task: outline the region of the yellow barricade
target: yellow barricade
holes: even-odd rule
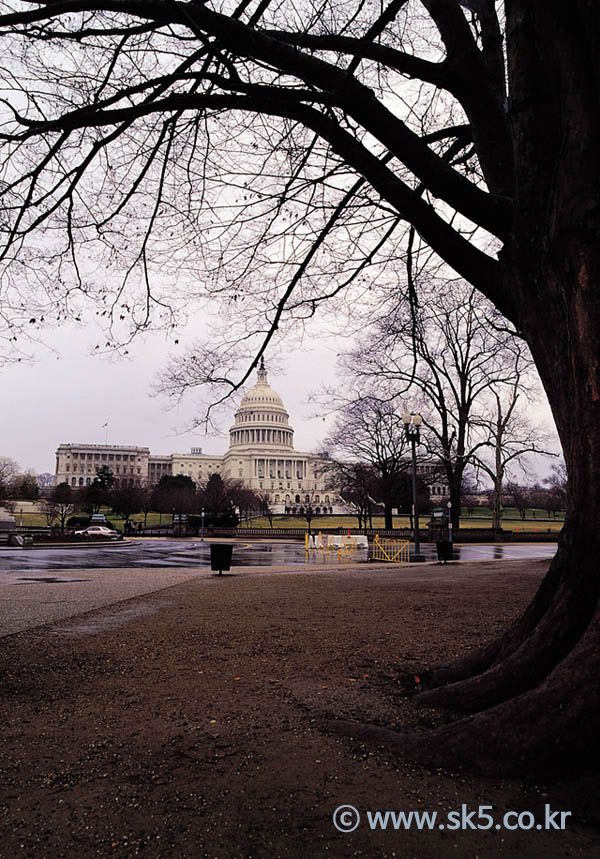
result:
[[[409,553],[409,541],[381,540],[376,534],[373,544],[373,560],[393,562],[409,562],[410,558]]]

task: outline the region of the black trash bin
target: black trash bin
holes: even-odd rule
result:
[[[449,540],[438,540],[436,543],[438,561],[446,563],[453,560],[453,543]]]
[[[233,547],[233,544],[219,543],[210,543],[211,565],[211,571],[218,571],[220,575],[224,571],[230,571]]]

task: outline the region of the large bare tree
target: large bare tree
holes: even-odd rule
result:
[[[371,493],[375,500],[384,506],[384,527],[390,531],[393,527],[393,508],[399,506],[398,497],[410,471],[409,445],[406,439],[402,421],[391,403],[368,396],[360,396],[347,403],[340,411],[333,429],[324,443],[323,459],[325,463],[336,464],[338,473],[352,471],[352,464],[356,463],[371,466]],[[359,481],[364,477],[360,473]]]
[[[502,637],[453,665],[431,671],[422,700],[473,713],[428,735],[393,737],[394,744],[423,761],[465,763],[484,771],[576,768],[598,753],[600,619],[598,561],[600,534],[600,305],[597,292],[600,272],[600,122],[600,10],[594,0],[391,0],[377,9],[358,0],[317,3],[148,0],[2,2],[0,24],[4,54],[1,129],[3,330],[10,344],[21,334],[96,299],[121,342],[149,323],[155,310],[167,325],[175,308],[167,299],[177,276],[177,296],[184,307],[200,274],[203,291],[221,293],[248,327],[226,356],[205,350],[189,357],[193,378],[239,385],[248,375],[230,379],[231,362],[244,346],[261,353],[276,333],[313,315],[321,302],[354,282],[366,303],[401,253],[403,224],[412,224],[422,244],[491,300],[527,341],[552,407],[569,475],[569,505],[559,551],[532,604]],[[249,281],[258,284],[262,299],[244,300]],[[107,264],[127,274],[119,279],[103,275]]]
[[[536,424],[527,413],[532,404],[526,401],[523,406],[523,392],[520,388],[521,375],[517,353],[514,377],[511,384],[498,385],[493,383],[490,387],[491,406],[487,415],[475,421],[476,428],[483,434],[484,440],[475,461],[477,472],[482,472],[492,481],[491,503],[493,528],[502,528],[503,495],[508,468],[520,467],[525,470],[532,454],[539,456],[557,455],[547,449],[550,441],[550,434],[541,426]]]
[[[418,410],[423,416],[422,446],[428,458],[436,463],[448,484],[453,527],[458,529],[465,469],[478,463],[497,427],[487,416],[497,408],[497,393],[503,401],[506,388],[515,396],[529,394],[532,386],[531,359],[525,346],[506,327],[507,323],[480,294],[463,283],[450,283],[433,281],[423,285],[417,298],[414,281],[405,300],[394,299],[393,294],[380,306],[378,318],[362,332],[357,345],[340,360],[348,386],[354,390],[368,385],[381,396],[393,398],[411,410]],[[510,426],[505,426],[502,435],[504,449],[510,435]]]

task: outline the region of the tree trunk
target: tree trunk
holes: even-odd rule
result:
[[[461,499],[462,471],[459,475],[455,470],[449,482],[451,508],[451,518],[453,529],[456,531],[460,526]]]
[[[600,16],[594,4],[578,0],[568,9],[562,4],[531,4],[515,0],[507,5],[512,130],[516,156],[516,214],[511,238],[500,253],[506,285],[514,284],[516,295],[512,319],[530,347],[557,424],[569,477],[569,502],[559,550],[532,604],[504,635],[451,666],[440,667],[421,677],[423,684],[436,687],[418,696],[422,703],[474,713],[424,737],[406,737],[402,742],[405,751],[431,763],[468,764],[481,772],[567,772],[598,763],[600,710],[600,624],[598,559],[600,552],[600,303],[597,292],[600,281],[600,172],[597,154],[600,149],[600,66],[595,43],[600,34]]]
[[[385,530],[393,530],[393,520],[392,509],[391,504],[386,502],[384,505],[384,526]]]
[[[497,472],[494,481],[492,515],[492,527],[499,530],[502,526],[502,473]]]
[[[577,247],[552,245],[552,257],[545,257],[539,277],[533,271],[527,281],[515,271],[513,276],[531,285],[529,292],[523,288],[521,328],[526,334],[551,405],[561,439],[569,476],[570,498],[559,550],[532,604],[503,636],[454,664],[421,674],[423,692],[416,697],[424,706],[444,706],[456,711],[478,714],[429,734],[422,746],[417,737],[405,739],[405,748],[410,754],[418,752],[419,760],[442,761],[452,764],[466,761],[480,772],[523,771],[535,765],[536,772],[564,771],[583,765],[598,748],[600,632],[598,557],[600,546],[600,309],[590,296],[592,285],[600,282],[600,229],[593,247],[588,245],[589,254]],[[554,296],[542,315],[535,304],[535,285],[542,279]],[[586,748],[585,761],[573,759]]]

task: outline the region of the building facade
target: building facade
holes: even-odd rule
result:
[[[116,487],[143,482],[156,485],[163,475],[183,475],[191,477],[197,485],[204,484],[215,472],[224,478],[242,481],[245,486],[265,496],[274,512],[283,512],[310,505],[321,512],[337,512],[336,495],[327,488],[327,478],[319,472],[319,458],[310,453],[294,451],[294,432],[281,398],[268,384],[267,371],[261,363],[255,385],[242,399],[229,432],[229,449],[223,456],[204,454],[201,448],[192,448],[191,453],[175,453],[163,456],[151,455],[147,447],[112,445],[61,444],[56,451],[56,484],[66,482],[73,488],[81,488],[91,484],[99,467],[108,466],[113,474]]]
[[[205,484],[212,474],[219,474],[225,479],[237,480],[264,497],[274,513],[294,513],[310,505],[316,513],[342,513],[348,510],[330,483],[330,479],[316,454],[294,450],[294,430],[281,398],[269,385],[265,366],[261,361],[256,383],[242,399],[229,432],[229,450],[222,456],[203,453],[201,448],[192,448],[190,453],[175,453],[163,456],[153,455],[144,446],[61,444],[56,452],[56,484],[66,482],[73,488],[85,487],[92,482],[99,467],[108,466],[113,474],[116,487],[142,482],[156,485],[164,475],[187,475],[198,485]],[[444,482],[435,479],[439,467],[421,462],[417,468],[429,484],[432,503],[447,494]]]
[[[315,454],[294,450],[294,430],[290,424],[288,414],[279,395],[269,386],[265,367],[261,362],[256,384],[243,398],[234,417],[234,422],[229,431],[230,441],[229,449],[223,458],[224,476],[242,481],[257,493],[268,496],[273,512],[293,512],[295,508],[309,505],[322,511],[333,511],[338,505],[336,495],[327,488],[327,477],[320,468],[320,460]]]
[[[100,467],[107,466],[114,475],[116,486],[148,480],[149,449],[145,447],[118,445],[95,445],[70,443],[59,445],[56,454],[55,484],[66,482],[73,488],[80,488],[90,485]]]

